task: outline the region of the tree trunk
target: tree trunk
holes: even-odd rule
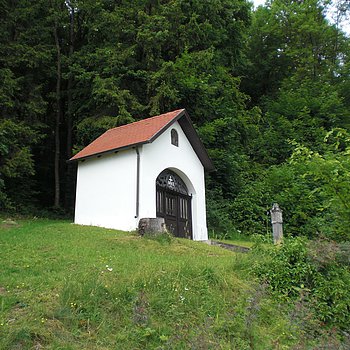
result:
[[[73,110],[72,101],[72,95],[73,79],[71,74],[69,74],[67,88],[67,120],[66,118],[67,127],[66,150],[68,159],[72,157],[72,120],[73,118],[72,114]],[[68,0],[67,2],[66,2],[69,7],[70,19],[69,45],[69,58],[72,58],[74,52],[74,48],[75,40],[74,33],[75,19],[74,8]]]
[[[58,26],[57,19],[55,19],[54,29],[54,33],[56,49],[56,56],[57,60],[56,71],[56,107],[55,130],[55,146],[54,169],[55,186],[54,199],[54,207],[59,209],[60,205],[60,126],[62,110],[61,105],[61,96],[60,98],[61,90],[61,50],[58,35]]]
[[[66,140],[66,154],[68,160],[72,157],[72,136],[73,114],[73,99],[72,94],[73,82],[73,78],[70,73],[68,77],[67,88],[67,103],[66,126],[67,131]],[[66,172],[65,197],[65,208],[69,210],[73,207],[74,203],[74,189],[73,166],[71,163],[67,163]],[[74,53],[75,37],[74,33],[75,29],[75,17],[74,8],[71,4],[70,1],[66,1],[66,5],[68,6],[70,17],[69,44],[69,58],[71,59]]]

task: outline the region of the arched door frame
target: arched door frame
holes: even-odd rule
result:
[[[193,239],[192,226],[192,195],[190,194],[186,185],[182,178],[177,173],[170,169],[166,169],[158,175],[156,182],[156,213],[157,217],[163,217],[168,230],[177,237]]]

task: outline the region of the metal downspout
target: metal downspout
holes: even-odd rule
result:
[[[138,218],[139,216],[139,200],[140,182],[140,155],[138,147],[135,147],[135,149],[137,157],[137,161],[136,178],[136,211],[135,218]]]

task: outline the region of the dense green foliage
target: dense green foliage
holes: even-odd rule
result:
[[[310,237],[324,236],[339,241],[348,241],[350,237],[349,225],[350,213],[349,209],[350,197],[350,185],[349,134],[343,129],[336,129],[327,134],[323,142],[319,147],[322,151],[317,152],[293,142],[294,151],[287,162],[277,166],[270,167],[259,180],[252,183],[248,186],[237,196],[233,204],[233,211],[237,212],[236,221],[236,227],[249,234],[259,233],[263,234],[270,230],[269,217],[266,215],[272,201],[278,202],[285,208],[293,208],[292,212],[288,210],[284,214],[286,224],[285,228],[288,234],[296,236],[303,235]],[[254,202],[254,206],[249,204]]]
[[[246,97],[239,89],[238,71],[243,61],[246,32],[251,14],[249,5],[245,0],[195,1],[189,2],[181,0],[160,2],[145,0],[136,2],[84,1],[39,1],[29,7],[25,0],[16,2],[5,1],[2,10],[1,38],[0,43],[1,58],[0,65],[3,82],[0,92],[1,109],[0,118],[23,122],[25,126],[35,130],[39,129],[42,138],[40,143],[34,147],[30,144],[35,166],[37,185],[24,191],[40,200],[45,205],[72,209],[74,188],[74,169],[65,163],[72,153],[86,145],[108,128],[177,108],[186,108],[202,136],[216,164],[226,169],[230,177],[223,179],[218,170],[213,176],[212,186],[213,201],[221,200],[224,192],[230,199],[237,191],[234,178],[241,175],[237,164],[242,156],[226,157],[227,152],[236,153],[234,147],[240,145],[240,131],[249,112],[245,106]],[[4,178],[3,189],[10,201],[11,184]],[[9,202],[2,203],[10,208]]]

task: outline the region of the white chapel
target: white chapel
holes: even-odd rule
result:
[[[164,218],[167,229],[175,236],[199,240],[208,240],[206,217],[205,184],[204,171],[213,169],[212,163],[185,109],[181,109],[108,130],[72,158],[70,160],[78,162],[75,213],[75,224],[98,226],[129,231],[137,229],[140,218]]]

